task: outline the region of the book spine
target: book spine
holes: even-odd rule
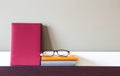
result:
[[[41,61],[41,66],[75,66],[77,61]]]

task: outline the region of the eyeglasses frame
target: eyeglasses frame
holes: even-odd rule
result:
[[[55,55],[55,51],[56,52],[58,56],[63,56],[65,55],[59,55],[59,53],[57,52],[61,51],[65,51],[69,53],[65,56],[68,56],[70,53],[70,51],[69,50],[59,49],[57,50],[50,50],[54,52],[53,53],[53,54],[49,56],[54,56]],[[43,52],[43,56],[45,56],[44,53],[45,51]],[[49,50],[45,50],[47,51],[49,51]]]

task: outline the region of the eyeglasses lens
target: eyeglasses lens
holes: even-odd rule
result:
[[[68,54],[68,51],[63,51],[65,50],[61,51],[58,51],[58,55],[61,56],[68,56],[69,52]]]
[[[43,54],[45,56],[52,56],[54,52],[52,51],[44,51]]]

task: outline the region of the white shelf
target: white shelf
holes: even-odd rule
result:
[[[70,52],[73,54],[78,56],[79,58],[79,62],[78,60],[77,66],[120,66],[120,52]],[[10,66],[10,52],[0,52],[0,66]]]

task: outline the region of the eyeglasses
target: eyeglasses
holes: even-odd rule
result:
[[[46,51],[45,51],[40,55],[45,56],[54,56],[56,51],[57,56],[68,56],[70,53],[70,51],[62,49],[60,49],[58,50]]]

